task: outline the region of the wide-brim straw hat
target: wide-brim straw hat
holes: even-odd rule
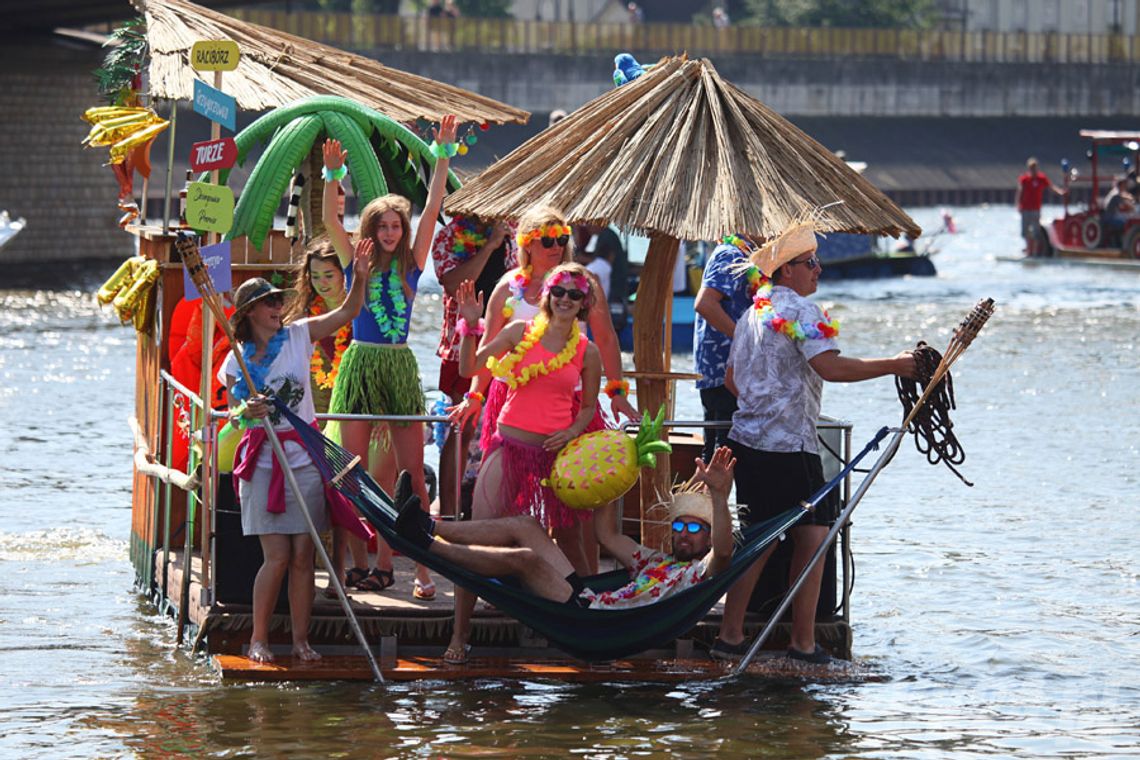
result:
[[[812,221],[803,221],[793,225],[749,255],[750,261],[766,276],[771,278],[779,267],[802,255],[813,252],[817,249],[816,226]]]
[[[260,301],[275,294],[282,294],[287,301],[296,294],[295,291],[278,288],[264,278],[256,277],[242,282],[234,292],[233,301],[235,309],[230,319],[232,325],[236,327],[241,320],[248,314],[249,310]]]

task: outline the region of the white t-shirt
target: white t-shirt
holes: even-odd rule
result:
[[[595,257],[585,268],[597,277],[601,286],[603,293],[603,299],[608,301],[608,297],[611,281],[612,267],[609,262],[599,257]]]
[[[292,411],[308,423],[316,419],[311,389],[310,363],[312,348],[307,323],[307,319],[286,326],[288,336],[269,369],[265,385],[259,391],[283,400]],[[282,441],[290,468],[312,464],[307,452],[300,444],[290,441]],[[232,349],[226,357],[217,373],[219,380],[229,386],[233,380],[241,375],[240,368]],[[292,431],[293,427],[274,409],[270,415],[275,430],[282,432]],[[257,463],[257,467],[270,467],[274,456],[271,444],[262,447]]]

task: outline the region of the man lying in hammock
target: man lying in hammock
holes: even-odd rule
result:
[[[712,576],[729,566],[734,547],[731,517],[727,502],[736,461],[727,447],[719,447],[708,465],[697,458],[696,473],[686,486],[674,493],[668,507],[672,530],[672,553],[656,552],[620,533],[613,503],[601,508],[593,521],[599,542],[628,570],[632,581],[616,591],[597,593],[585,587],[582,580],[542,526],[530,516],[513,516],[476,521],[434,523],[421,509],[417,497],[406,487],[404,473],[396,487],[397,532],[409,541],[457,565],[487,577],[516,577],[531,593],[553,601],[598,609],[636,607],[651,604]]]

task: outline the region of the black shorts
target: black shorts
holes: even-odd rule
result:
[[[736,500],[742,507],[740,517],[741,525],[746,526],[771,518],[811,498],[826,482],[823,474],[822,461],[819,455],[807,452],[770,452],[753,449],[730,439],[729,444],[737,460],[735,468]],[[838,487],[830,492],[813,511],[804,516],[798,524],[830,526],[838,516],[839,496]]]

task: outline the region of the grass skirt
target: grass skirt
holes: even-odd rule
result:
[[[333,390],[329,410],[333,414],[402,415],[423,415],[426,406],[417,364],[411,349],[406,346],[392,347],[353,341],[344,353]]]
[[[540,445],[523,442],[497,433],[485,458],[499,448],[504,449],[499,459],[502,469],[502,515],[531,515],[546,528],[563,528],[570,527],[591,517],[591,511],[571,509],[558,499],[551,488],[542,484],[543,480],[549,477],[558,452],[547,451]]]

